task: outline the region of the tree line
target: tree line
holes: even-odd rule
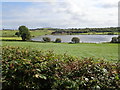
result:
[[[53,32],[50,34],[61,34],[65,33],[70,34],[77,33],[75,34],[80,33],[91,33],[89,32],[96,33],[103,33],[108,32],[109,36],[110,35],[114,34],[114,32],[118,32],[119,30],[119,28],[118,27],[114,27],[112,28],[86,28],[82,29],[78,28],[77,30],[77,28],[67,29],[57,29]]]

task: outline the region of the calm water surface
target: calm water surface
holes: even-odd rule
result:
[[[62,42],[71,42],[71,40],[73,37],[77,37],[80,38],[80,42],[87,43],[96,43],[109,42],[111,41],[112,37],[116,37],[119,35],[45,35],[43,36],[39,36],[31,39],[34,41],[43,41],[42,37],[43,39],[43,37],[47,37],[51,38],[51,41],[55,41],[56,38],[61,38]]]

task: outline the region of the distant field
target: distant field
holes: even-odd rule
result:
[[[0,40],[22,40],[21,37],[0,37]]]
[[[4,30],[6,31],[0,30],[0,37],[18,37],[14,34],[17,32],[19,31],[17,30]],[[37,36],[48,34],[51,34],[52,31],[48,30],[38,30],[34,31],[30,31],[32,37]]]
[[[0,38],[1,36],[6,37],[15,37],[15,33],[18,31],[14,30],[5,30],[7,31],[0,30]]]
[[[19,31],[17,30],[0,30],[0,37],[18,37],[14,34]],[[31,33],[32,38],[33,37],[43,35],[50,34],[54,31],[50,30],[36,30],[34,31],[30,31]],[[97,35],[108,34],[110,32],[101,33],[103,32],[100,33],[90,32],[88,33],[77,33],[77,35],[91,35],[96,34]],[[113,33],[116,34],[118,34],[118,32]],[[73,35],[74,35],[74,34],[73,33]],[[75,33],[75,35],[76,35],[76,34]]]
[[[35,31],[29,31],[31,32],[31,36],[38,36],[42,35],[51,34],[53,32],[49,30],[43,30],[39,31],[41,30],[37,30]]]
[[[110,61],[114,61],[118,60],[118,44],[91,44],[85,43],[75,44],[59,43],[44,43],[34,42],[30,42],[14,41],[3,41],[3,47],[4,45],[13,46],[28,47],[29,49],[40,50],[52,50],[56,53],[58,54],[62,54],[67,53],[69,55],[80,57],[89,57],[102,58],[106,59]]]

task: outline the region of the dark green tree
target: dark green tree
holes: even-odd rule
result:
[[[120,34],[117,39],[118,39],[118,43],[120,43]]]
[[[74,37],[70,40],[74,43],[79,43],[80,41],[81,40],[77,37]]]
[[[20,26],[18,30],[19,30],[19,33],[23,41],[27,41],[30,40],[30,36],[31,38],[29,30],[26,26]]]
[[[61,43],[61,39],[60,38],[56,38],[55,43]]]
[[[19,32],[16,32],[15,35],[17,35],[19,37],[20,36]]]
[[[48,37],[43,37],[43,40],[46,42],[50,42],[52,40]]]
[[[113,43],[117,43],[118,42],[118,38],[116,37],[112,37],[111,43],[112,42]]]

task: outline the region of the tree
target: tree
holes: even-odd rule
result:
[[[77,37],[74,37],[70,40],[74,43],[79,43],[80,41],[81,40]]]
[[[48,37],[43,37],[43,40],[46,42],[50,42],[52,40]]]
[[[31,38],[29,30],[26,26],[20,26],[18,30],[19,30],[19,33],[23,41],[25,41],[30,40],[30,36]]]
[[[17,32],[14,34],[17,35],[19,37],[21,35],[19,34],[21,33]]]
[[[61,43],[61,39],[60,38],[56,38],[55,43]]]
[[[118,42],[118,38],[117,37],[113,37],[111,41],[113,43],[117,43]]]
[[[120,43],[120,34],[117,39],[118,39],[118,43]]]

